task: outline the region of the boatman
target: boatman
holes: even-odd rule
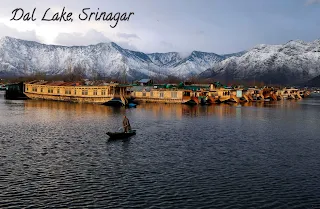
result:
[[[123,126],[125,134],[126,133],[127,133],[132,130],[131,129],[130,123],[127,117],[124,115]]]

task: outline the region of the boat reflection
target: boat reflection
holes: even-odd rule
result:
[[[240,105],[235,103],[204,106],[199,105],[191,106],[179,104],[162,104],[148,103],[140,104],[137,108],[131,109],[127,109],[123,107],[111,107],[102,105],[61,102],[54,101],[34,100],[28,100],[23,102],[26,111],[36,108],[37,109],[50,110],[46,112],[52,117],[57,117],[56,115],[62,114],[61,111],[65,114],[72,112],[72,115],[89,115],[92,117],[98,117],[112,115],[114,116],[126,114],[130,111],[134,112],[136,114],[151,114],[154,118],[169,119],[167,120],[174,119],[180,120],[184,117],[190,117],[209,116],[214,115],[220,118],[231,117],[241,118],[241,115],[245,113],[245,108],[286,108],[290,107],[290,109],[295,108],[301,108],[301,104],[296,101],[282,101],[263,103],[264,102],[256,103],[245,103]]]
[[[37,108],[35,109],[48,109],[51,111],[70,111],[75,112],[78,114],[84,113],[97,114],[97,115],[102,114],[112,114],[117,113],[121,114],[125,113],[126,110],[123,108],[114,107],[110,107],[102,105],[92,104],[83,103],[79,103],[61,102],[57,101],[37,100],[26,100],[24,104],[26,110]]]

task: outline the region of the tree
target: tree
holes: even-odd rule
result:
[[[63,75],[63,80],[66,81],[79,81],[85,78],[87,76],[85,75],[86,69],[81,67],[82,66],[76,66],[76,68],[75,66],[71,72],[68,70],[67,74],[64,77]]]

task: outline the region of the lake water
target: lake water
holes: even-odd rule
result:
[[[90,104],[79,104],[45,101],[13,101],[5,100],[0,92],[0,208],[320,208],[320,97],[316,96],[299,101],[281,101],[269,104],[196,106],[148,104],[141,105],[134,109],[115,108]],[[127,140],[108,141],[106,131],[116,131],[121,126],[124,113],[130,120],[132,128],[137,129],[137,135]]]

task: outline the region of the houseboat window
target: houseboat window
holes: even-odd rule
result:
[[[143,91],[142,96],[146,96],[146,92],[144,92]]]
[[[150,92],[150,97],[153,97],[153,91]]]
[[[71,90],[67,89],[65,90],[65,94],[71,94]]]
[[[42,93],[43,92],[43,88],[41,88],[40,92]]]
[[[57,94],[60,94],[60,89],[57,89]]]
[[[97,90],[94,90],[93,93],[93,95],[97,95]]]
[[[82,95],[88,95],[88,90],[82,90]]]
[[[173,98],[177,98],[177,92],[171,92],[171,97]]]
[[[106,90],[102,90],[101,93],[102,95],[106,95]]]
[[[48,89],[48,93],[53,93],[53,89]],[[42,93],[42,88],[41,91]]]
[[[164,92],[160,92],[159,95],[160,98],[163,98],[164,96]]]

